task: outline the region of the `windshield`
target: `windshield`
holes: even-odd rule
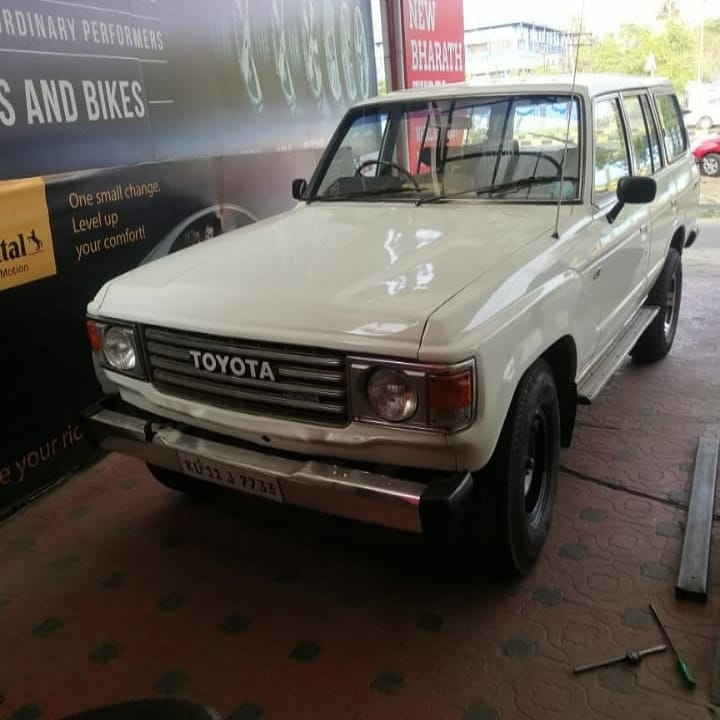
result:
[[[333,149],[314,182],[308,200],[352,200],[425,202],[460,197],[530,202],[569,201],[578,200],[580,144],[579,104],[577,98],[559,95],[506,95],[394,103],[355,110],[349,115],[333,144]]]

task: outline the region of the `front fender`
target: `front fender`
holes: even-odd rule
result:
[[[569,337],[576,346],[586,334],[580,326],[588,300],[583,293],[581,279],[576,272],[566,269],[559,272],[536,272],[531,282],[522,288],[519,275],[510,277],[490,294],[478,283],[471,285],[433,314],[428,322],[420,350],[420,361],[438,362],[452,358],[475,357],[477,370],[477,420],[465,431],[448,438],[458,456],[458,466],[474,471],[483,467],[490,459],[497,443],[514,394],[520,379],[529,367],[560,339]]]

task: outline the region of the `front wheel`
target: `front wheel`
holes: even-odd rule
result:
[[[659,306],[659,310],[654,319],[641,336],[631,351],[631,355],[635,361],[643,363],[655,362],[665,357],[672,347],[678,322],[682,293],[682,271],[681,256],[675,249],[671,248],[666,259],[663,269],[648,297],[647,304]]]
[[[489,465],[479,473],[475,480],[477,509],[473,533],[482,546],[478,549],[486,558],[492,570],[503,576],[520,577],[530,573],[541,551],[550,528],[559,471],[560,433],[560,418],[558,396],[552,370],[544,360],[537,360],[524,374],[515,393],[496,449]]]
[[[709,153],[702,158],[701,165],[702,170],[705,175],[713,177],[720,175],[720,155],[713,153]]]

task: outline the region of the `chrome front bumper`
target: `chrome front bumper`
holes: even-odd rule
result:
[[[456,531],[471,502],[473,477],[468,473],[436,473],[427,483],[339,465],[323,460],[310,459],[285,453],[278,454],[233,443],[218,435],[209,439],[195,434],[189,429],[128,412],[100,406],[86,413],[84,425],[87,436],[102,448],[137,457],[149,463],[182,473],[181,452],[230,466],[245,474],[274,478],[280,485],[285,502],[325,513],[406,531],[448,536]]]

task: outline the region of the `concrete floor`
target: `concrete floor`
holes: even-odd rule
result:
[[[429,564],[417,538],[229,495],[206,501],[189,501],[157,485],[139,462],[111,455],[0,526],[0,717],[18,720],[51,719],[116,700],[170,695],[194,699],[235,720],[405,720],[466,720],[572,718],[710,718],[713,663],[720,625],[720,538],[714,537],[707,602],[676,600],[674,590],[698,436],[720,437],[720,221],[705,220],[698,245],[684,255],[685,285],[681,321],[672,355],[653,367],[623,366],[594,406],[580,409],[574,447],[564,452],[555,521],[545,552],[530,578],[509,586],[485,580],[462,581]],[[648,601],[656,606],[677,646],[697,676],[697,688],[684,689],[669,652],[649,657],[636,667],[623,665],[579,676],[571,674],[574,665],[661,643],[663,639],[648,610]]]

